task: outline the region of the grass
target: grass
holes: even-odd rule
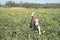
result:
[[[8,9],[4,8],[6,9],[3,8],[0,8],[0,40],[59,40],[60,38],[60,9],[12,9],[6,8]],[[36,17],[40,19],[41,19],[42,23],[41,26],[41,30],[42,34],[40,35],[39,36],[38,32],[30,28],[29,29],[29,25],[31,18],[31,13],[34,12],[36,13],[35,16]],[[45,31],[45,32],[44,33],[44,31]]]

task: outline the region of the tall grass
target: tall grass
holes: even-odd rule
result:
[[[17,10],[13,9],[0,9],[0,40],[59,40],[60,38],[60,10],[58,9],[15,9]],[[42,24],[41,25],[41,30],[42,34],[40,36],[37,31],[30,28],[29,29],[29,25],[31,18],[31,13],[34,12],[36,13],[35,16],[36,17],[40,19],[41,19]],[[45,31],[45,32],[44,33],[44,31]]]

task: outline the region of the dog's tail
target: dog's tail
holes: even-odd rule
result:
[[[32,12],[31,16],[32,18],[31,19],[30,28],[34,27],[34,25],[32,21],[34,17],[35,12]]]
[[[31,16],[34,17],[35,12],[32,12]]]

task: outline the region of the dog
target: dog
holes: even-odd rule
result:
[[[30,28],[34,28],[34,30],[37,30],[39,34],[41,34],[40,27],[41,22],[40,19],[34,17],[34,13],[35,15],[34,11],[31,15],[32,17],[30,25]]]

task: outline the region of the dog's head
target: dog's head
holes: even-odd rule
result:
[[[40,22],[41,21],[37,18],[35,18],[34,17],[33,22],[35,25],[35,26],[39,26]]]

